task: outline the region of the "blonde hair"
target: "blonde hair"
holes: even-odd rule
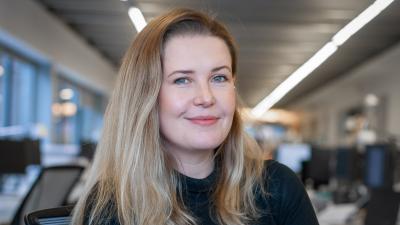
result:
[[[153,20],[138,34],[123,59],[116,85],[105,114],[103,133],[98,145],[91,172],[84,191],[74,210],[73,224],[82,224],[84,220],[94,225],[115,216],[122,225],[175,224],[196,224],[195,218],[187,211],[180,198],[178,174],[174,169],[174,162],[162,148],[162,139],[160,134],[158,112],[158,96],[163,78],[162,69],[163,48],[167,40],[177,35],[209,35],[221,38],[228,46],[232,59],[232,71],[236,74],[236,53],[234,41],[224,26],[204,14],[188,9],[177,9]],[[217,189],[213,192],[212,199],[217,219],[220,224],[245,224],[259,215],[255,200],[256,193],[263,192],[263,171],[264,165],[258,145],[244,133],[238,109],[236,109],[230,131],[227,137],[216,151],[220,166]]]

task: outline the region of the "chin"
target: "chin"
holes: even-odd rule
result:
[[[193,142],[193,146],[192,144],[193,149],[204,150],[213,150],[217,148],[221,145],[224,140],[225,139],[216,139],[208,140],[200,139],[196,141],[200,141],[202,142],[194,143]]]

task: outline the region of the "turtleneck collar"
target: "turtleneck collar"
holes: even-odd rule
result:
[[[179,174],[179,178],[181,181],[182,188],[184,191],[195,192],[207,192],[211,190],[212,190],[217,178],[217,170],[215,167],[211,174],[206,177],[207,178],[199,179],[189,177],[180,173]]]

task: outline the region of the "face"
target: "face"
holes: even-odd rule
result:
[[[163,81],[159,96],[159,114],[161,134],[164,137],[167,150],[173,152],[180,152],[184,154],[195,154],[202,151],[212,151],[222,143],[229,133],[232,123],[235,107],[235,95],[234,78],[232,73],[231,58],[228,47],[222,39],[213,36],[197,35],[175,36],[166,42],[163,61]]]

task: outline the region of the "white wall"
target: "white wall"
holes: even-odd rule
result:
[[[116,72],[112,65],[107,61],[94,49],[85,43],[85,41],[54,16],[49,13],[40,5],[33,0],[0,0],[0,32],[6,36],[10,36],[33,52],[37,53],[50,61],[56,70],[66,73],[72,79],[103,93],[110,94],[116,76]]]
[[[361,65],[338,80],[294,104],[291,108],[304,113],[306,120],[304,121],[306,129],[307,135],[312,136],[320,142],[328,146],[336,146],[340,143],[339,136],[339,124],[341,114],[348,109],[362,104],[366,94],[371,93],[386,98],[386,114],[384,126],[387,134],[400,138],[400,44],[397,45]],[[314,119],[317,125],[310,125]]]

